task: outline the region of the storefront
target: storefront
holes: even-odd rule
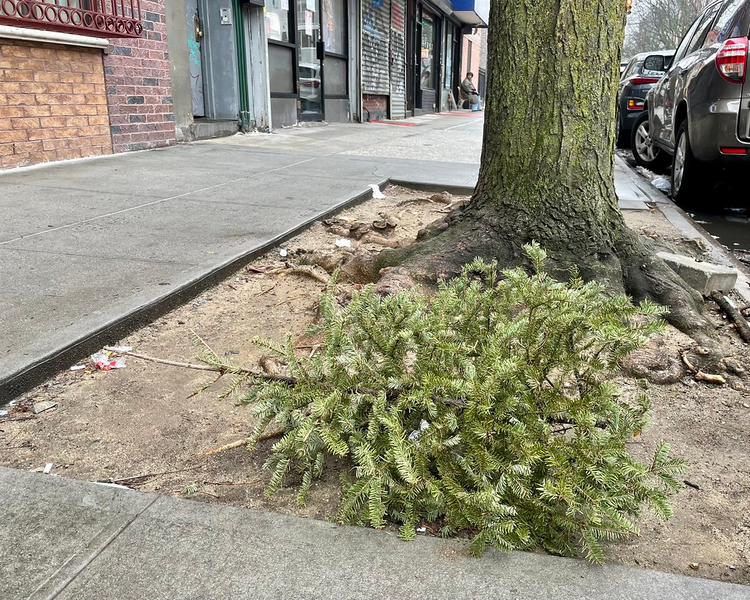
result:
[[[420,3],[421,19],[418,24],[421,29],[419,53],[419,72],[420,76],[415,96],[416,100],[415,108],[424,112],[443,112],[450,109],[449,93],[456,93],[454,84],[458,77],[453,71],[460,51],[456,40],[460,39],[460,30],[452,19]]]
[[[368,121],[388,118],[390,114],[389,108],[392,82],[391,71],[391,19],[392,5],[398,3],[394,0],[362,0],[362,84],[364,120]]]
[[[351,58],[355,49],[350,41],[349,30],[350,1],[345,0],[266,0],[265,23],[267,41],[272,123],[273,127],[288,126],[301,121],[346,121],[351,119]]]
[[[475,0],[456,0],[452,3],[448,0],[416,0],[413,12],[414,40],[412,58],[414,67],[410,71],[413,75],[408,83],[411,88],[412,101],[409,107],[415,114],[443,112],[453,109],[462,75],[460,65],[462,33],[470,22],[474,26],[486,27],[489,10],[488,2],[483,17],[481,13],[484,9],[475,5]]]
[[[417,88],[417,99],[418,107],[426,112],[436,112],[437,106],[437,83],[440,79],[436,67],[440,64],[441,54],[437,41],[441,27],[442,19],[421,4],[417,6],[421,11],[421,17],[419,21],[420,32],[419,65],[419,80]]]

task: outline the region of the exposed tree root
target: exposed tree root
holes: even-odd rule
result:
[[[733,322],[741,337],[746,343],[750,343],[750,327],[738,308],[733,304],[729,298],[717,291],[713,291],[710,295],[711,299],[714,300]]]
[[[488,260],[496,260],[501,269],[527,265],[522,246],[535,239],[549,252],[548,271],[559,280],[568,278],[573,267],[585,281],[596,280],[613,293],[628,293],[636,302],[647,299],[668,307],[667,320],[678,329],[690,336],[700,345],[710,348],[714,347],[715,331],[702,314],[703,300],[699,293],[689,288],[676,273],[657,257],[649,245],[619,219],[614,220],[610,231],[602,225],[584,220],[569,225],[557,221],[547,226],[534,225],[513,216],[503,216],[502,211],[483,210],[471,204],[458,209],[421,232],[417,242],[406,248],[383,251],[374,262],[374,275],[387,267],[402,266],[420,283],[434,284],[438,279],[449,279],[459,274],[462,266],[478,256]],[[710,357],[710,362],[714,362],[720,357]]]

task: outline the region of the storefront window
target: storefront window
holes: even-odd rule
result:
[[[420,79],[422,88],[435,89],[435,80],[434,65],[435,61],[434,52],[435,45],[434,41],[435,35],[435,30],[434,23],[431,17],[424,15],[422,22],[421,62],[421,77]]]
[[[293,41],[290,37],[289,30],[290,15],[289,14],[289,0],[266,0],[265,15],[265,22],[267,39],[280,41],[289,43]]]
[[[452,75],[452,60],[454,48],[453,47],[453,35],[451,31],[447,29],[446,34],[445,55],[444,66],[445,64],[444,82],[443,86],[447,89],[451,89]]]
[[[322,0],[323,20],[323,37],[326,51],[343,55],[347,54],[346,41],[346,23],[345,0]]]

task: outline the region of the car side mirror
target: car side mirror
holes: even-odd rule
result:
[[[644,71],[659,71],[664,72],[668,67],[668,63],[663,55],[650,55],[644,60],[643,67]]]

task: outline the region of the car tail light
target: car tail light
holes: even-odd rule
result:
[[[747,148],[741,148],[721,147],[720,150],[721,153],[727,155],[747,155]]]
[[[627,105],[628,110],[643,110],[646,102],[642,99],[632,99],[632,98],[628,100]]]
[[[635,77],[630,80],[630,84],[637,85],[650,84],[654,84],[658,82],[660,78],[656,77]]]
[[[715,60],[717,68],[721,76],[726,80],[733,83],[744,83],[746,70],[748,47],[748,37],[742,37],[740,38],[733,38],[726,40],[716,55]]]

